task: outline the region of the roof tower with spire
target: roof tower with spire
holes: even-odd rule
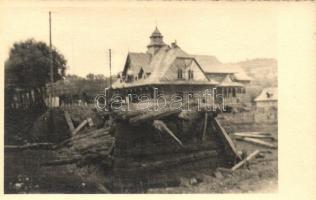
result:
[[[163,40],[163,35],[162,35],[157,27],[157,25],[155,29],[152,33],[150,37],[150,43],[151,44],[147,45],[148,50],[147,51],[147,53],[153,54],[152,55],[156,53],[161,47],[166,46],[166,45]]]

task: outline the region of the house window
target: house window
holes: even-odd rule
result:
[[[133,82],[134,81],[134,77],[132,75],[128,75],[127,78],[127,82]]]
[[[178,69],[178,79],[182,79],[183,77],[183,73],[182,69]]]
[[[143,77],[144,71],[143,70],[142,68],[138,74],[138,79],[144,78]]]
[[[193,79],[194,77],[193,70],[188,70],[188,79]]]

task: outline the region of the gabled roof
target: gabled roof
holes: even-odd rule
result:
[[[232,81],[232,80],[229,74],[227,75],[226,76],[219,85],[219,86],[224,87],[243,87],[243,84],[236,82]]]
[[[143,85],[150,84],[171,84],[169,83],[176,84],[203,84],[214,85],[219,83],[215,81],[208,81],[206,77],[206,81],[186,80],[181,81],[177,81],[171,80],[172,81],[164,80],[162,79],[174,61],[178,58],[184,59],[182,58],[192,59],[197,63],[195,59],[180,48],[179,47],[171,48],[169,46],[165,46],[161,48],[160,48],[158,52],[153,56],[148,68],[152,70],[151,74],[148,78],[135,81],[131,83],[124,83],[116,82],[113,86],[113,88],[120,87],[130,87]],[[200,70],[203,71],[203,69]]]
[[[201,65],[205,72],[205,73],[214,74],[218,73],[229,74],[233,74],[239,72],[237,71],[241,71],[241,69],[235,65],[219,63],[220,64],[212,63],[214,64],[207,63],[202,61],[202,63]],[[200,62],[199,59],[198,62]]]
[[[222,64],[215,56],[201,55],[192,55],[190,56],[194,57],[206,73],[212,72],[218,68],[218,66],[221,66]]]
[[[122,73],[122,74],[126,75],[128,71],[129,71],[137,74],[142,67],[145,72],[150,72],[150,69],[147,69],[151,60],[151,54],[145,53],[128,52],[127,58],[125,64],[124,69]],[[127,69],[127,65],[129,61],[130,62],[129,65],[130,65],[130,69]]]
[[[153,69],[152,73],[149,77],[148,80],[153,81],[158,81],[166,72],[169,68],[172,63],[176,58],[177,57],[185,57],[189,55],[181,49],[180,48],[176,48],[164,47],[160,49],[153,58],[150,64],[150,68]]]
[[[140,69],[141,67],[146,68],[146,66],[148,66],[150,62],[151,58],[151,54],[145,53],[140,53],[130,52],[128,55],[130,59],[132,65],[135,66]],[[136,71],[137,73],[137,70]]]
[[[260,94],[255,100],[256,102],[261,101],[277,101],[278,99],[278,92],[276,87],[273,87],[269,88],[264,88]]]
[[[224,64],[219,61],[215,56],[199,55],[193,55],[193,57],[195,57],[197,61],[200,65],[206,74],[216,74],[220,73],[225,74],[234,74],[234,75],[237,81],[238,80],[250,81],[251,79],[244,71],[241,66],[234,64]]]

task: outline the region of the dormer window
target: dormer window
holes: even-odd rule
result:
[[[193,70],[188,70],[188,77],[189,81],[190,79],[194,79],[194,77]]]
[[[183,73],[182,69],[178,69],[178,79],[183,79]]]
[[[140,72],[138,74],[138,79],[144,78],[143,77],[144,72],[142,68],[141,68]]]

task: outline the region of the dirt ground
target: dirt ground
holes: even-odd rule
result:
[[[272,149],[256,145],[241,141],[235,139],[232,133],[237,132],[249,132],[254,131],[269,132],[277,140],[273,142],[277,146],[278,136],[278,128],[277,123],[261,124],[236,124],[226,121],[221,123],[230,135],[236,146],[237,150],[244,150],[249,154],[256,150],[267,151],[271,153],[264,153],[265,157],[260,159],[256,159],[250,162],[249,169],[245,168],[240,168],[232,174],[226,173],[221,173],[222,177],[220,175],[216,177],[213,171],[206,169],[202,171],[196,172],[190,177],[185,179],[181,179],[181,186],[172,188],[163,188],[151,189],[146,192],[151,193],[273,193],[278,191],[278,149]],[[199,183],[193,180],[203,180]]]
[[[54,159],[54,153],[50,151],[28,151],[19,152],[5,152],[5,193],[104,193],[104,188],[100,188],[100,184],[103,184],[105,177],[102,172],[102,169],[92,166],[79,169],[73,165],[69,165],[49,167],[40,166],[40,163],[44,162],[48,159]],[[235,141],[238,150],[246,150],[249,154],[257,149],[270,151],[270,153],[265,153],[265,158],[256,159],[250,163],[249,169],[245,168],[238,169],[234,174],[224,173],[215,176],[213,171],[207,169],[191,172],[186,174],[185,178],[181,178],[181,184],[179,187],[165,188],[151,188],[143,193],[249,193],[276,192],[278,189],[278,151],[239,141]],[[268,131],[273,134],[277,139],[277,125],[230,125],[228,132],[245,131]]]
[[[273,150],[256,146],[254,145],[243,142],[236,141],[236,145],[238,149],[244,149],[248,152],[252,152],[257,149],[264,150],[268,150],[272,153],[266,154],[265,158],[261,161],[254,161],[250,162],[250,169],[244,168],[239,169],[232,174],[221,172],[222,177],[219,176],[215,177],[213,171],[208,170],[204,170],[196,173],[195,175],[188,179],[182,179],[180,187],[168,188],[150,189],[147,193],[272,193],[277,192],[278,188],[278,169],[277,150]],[[193,184],[195,179],[200,179],[203,181],[201,183]]]

